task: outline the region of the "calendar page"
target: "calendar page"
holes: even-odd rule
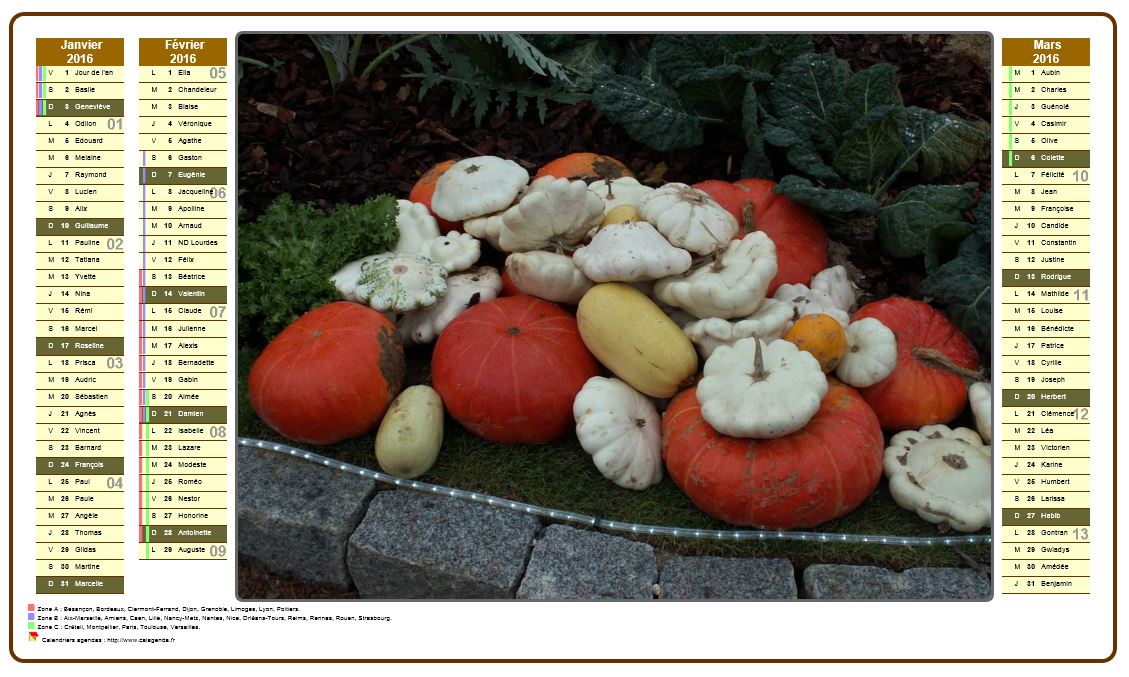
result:
[[[814,672],[823,661],[1091,663],[1109,669],[1117,658],[1117,25],[1114,7],[798,3],[790,6],[577,6],[328,4],[310,8],[206,2],[183,6],[40,4],[11,16],[8,34],[8,671],[197,669],[232,660],[295,673],[318,661],[367,672],[389,662],[530,662],[712,663],[718,668],[777,661]]]

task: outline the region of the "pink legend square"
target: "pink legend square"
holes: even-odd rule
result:
[[[28,604],[28,606],[27,610],[30,611],[35,611],[35,604]]]

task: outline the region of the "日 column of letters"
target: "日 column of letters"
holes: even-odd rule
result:
[[[225,38],[141,38],[139,42],[139,183],[141,215],[140,231],[140,389],[139,436],[140,512],[140,559],[225,559],[227,554],[227,246],[227,42]]]
[[[124,593],[124,326],[124,160],[122,123],[124,111],[124,40],[107,38],[41,38],[36,40],[36,289],[36,421],[36,593],[41,594]]]
[[[1090,285],[1090,105],[1089,40],[1073,38],[1003,39],[1004,89],[1007,114],[1002,163],[1003,204],[1002,386],[1002,581],[1004,594],[1059,593],[1089,593],[1090,523]]]

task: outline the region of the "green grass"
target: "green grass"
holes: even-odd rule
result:
[[[442,451],[434,467],[419,480],[485,493],[555,509],[568,510],[611,520],[694,529],[735,529],[700,512],[668,478],[645,491],[624,490],[602,477],[573,435],[545,445],[502,445],[478,439],[448,417]],[[970,560],[987,565],[991,557],[990,545],[908,547],[862,544],[712,540],[648,537],[636,539],[650,542],[662,555],[770,556],[790,558],[798,568],[814,563],[836,563],[880,566],[897,569],[920,566],[967,566]],[[851,514],[822,525],[816,530],[823,532],[909,536],[936,536],[937,528],[894,504],[883,481],[873,495]],[[246,377],[255,354],[241,350],[239,362],[240,383],[239,435],[289,443],[256,417],[246,397]],[[329,447],[308,447],[311,451],[378,471],[373,449],[375,431]],[[429,382],[429,349],[413,348],[408,351],[408,371],[404,386]]]

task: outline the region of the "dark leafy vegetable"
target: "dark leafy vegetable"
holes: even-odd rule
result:
[[[783,150],[784,157],[794,174],[782,178],[780,192],[833,218],[842,219],[875,211],[899,176],[915,173],[924,182],[963,174],[989,151],[987,126],[903,104],[895,67],[881,63],[852,74],[846,62],[830,54],[805,53],[782,65],[769,86],[761,122],[765,143]],[[921,246],[901,247],[897,238],[883,238],[898,247],[888,251],[897,257],[923,253]],[[891,205],[882,209],[895,209],[885,219],[893,222],[904,216],[905,208]]]
[[[991,354],[992,302],[992,276],[991,259],[992,245],[991,192],[986,192],[973,212],[975,221],[971,226],[971,232],[959,245],[956,257],[936,267],[922,282],[920,290],[923,295],[948,306],[948,314],[984,355]]]
[[[613,121],[624,127],[631,136],[657,150],[664,151],[701,144],[703,140],[703,130],[705,122],[718,121],[702,117],[686,109],[675,92],[654,82],[614,73],[605,68],[597,73],[594,79],[595,84],[592,95],[593,104]]]
[[[240,341],[270,340],[295,319],[314,307],[340,298],[329,279],[344,264],[361,257],[385,251],[394,245],[400,235],[396,224],[397,202],[386,194],[357,205],[339,205],[329,215],[310,204],[294,204],[289,196],[284,195],[270,205],[261,217],[253,221],[240,220],[238,231],[239,274],[238,295]]]
[[[933,268],[930,264],[938,255],[935,249],[939,239],[961,239],[971,231],[971,224],[964,220],[964,212],[974,204],[975,183],[960,185],[922,185],[912,187],[898,194],[893,202],[878,212],[878,235],[885,249],[892,255],[898,257],[907,257],[925,254],[927,271]]]

